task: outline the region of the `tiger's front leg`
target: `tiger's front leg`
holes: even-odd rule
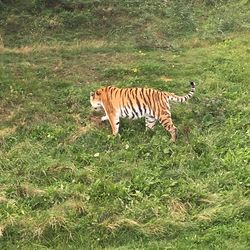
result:
[[[103,108],[105,112],[106,115],[100,119],[102,119],[103,122],[107,117],[111,126],[113,135],[117,135],[119,130],[119,115],[118,111],[114,108],[113,104],[109,97],[110,96],[104,96],[103,103]]]
[[[117,135],[119,131],[119,126],[120,122],[119,117],[117,114],[109,114],[108,117],[112,130],[113,135]]]

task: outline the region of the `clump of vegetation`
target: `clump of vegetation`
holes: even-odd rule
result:
[[[0,246],[4,249],[78,248],[80,244],[87,249],[141,249],[167,248],[182,249],[230,248],[248,249],[249,215],[249,87],[248,80],[250,76],[249,39],[249,10],[247,1],[179,1],[68,1],[10,1],[0,0],[0,69]],[[187,92],[190,80],[197,82],[197,91],[188,104],[172,104],[173,120],[178,128],[179,136],[176,144],[169,144],[169,136],[160,125],[153,131],[144,131],[144,121],[122,120],[120,136],[112,137],[108,123],[100,123],[100,114],[92,112],[89,102],[89,92],[101,86],[114,84],[121,87],[136,86],[145,86],[182,94]]]

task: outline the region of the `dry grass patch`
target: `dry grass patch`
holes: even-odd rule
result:
[[[2,204],[7,202],[9,200],[5,197],[0,195],[0,205],[2,202]]]
[[[20,228],[20,232],[23,238],[28,238],[39,239],[43,237],[47,232],[53,230],[51,231],[63,230],[67,232],[69,232],[69,237],[71,237],[71,234],[68,229],[67,222],[65,215],[60,212],[62,211],[58,211],[54,212],[51,212],[50,214],[43,212],[39,215],[39,217],[35,219],[32,217],[23,217],[17,221],[15,223],[13,226],[18,226],[16,227]]]
[[[155,220],[147,222],[148,223],[140,223],[137,221],[133,219],[123,218],[109,218],[101,223],[101,227],[102,226],[107,230],[113,233],[114,233],[121,229],[125,229],[134,230],[142,233],[148,236],[163,236],[167,234],[172,234],[173,232],[173,228],[186,227],[186,223],[159,218]]]
[[[144,233],[149,236],[161,236],[174,234],[176,229],[178,230],[178,228],[183,228],[187,227],[188,223],[180,221],[171,220],[167,219],[159,218],[155,220],[150,222],[143,225],[142,228],[143,233]]]
[[[160,81],[161,80],[165,82],[169,82],[174,80],[173,79],[165,76],[161,76],[163,77],[160,77]]]
[[[209,194],[205,197],[200,199],[200,202],[208,204],[215,204],[217,201],[218,203],[219,197],[217,194],[211,194],[213,193]]]
[[[34,187],[27,183],[25,184],[21,184],[21,185],[17,187],[16,192],[18,196],[23,197],[35,197],[44,195],[46,193],[45,191]]]
[[[190,39],[184,39],[176,41],[176,45],[179,47],[183,47],[191,49],[194,48],[208,48],[212,46],[212,45],[216,43],[216,38],[214,41],[206,39],[196,38],[198,37],[194,37]]]
[[[75,199],[71,198],[73,199],[68,199],[68,200],[64,202],[59,204],[55,204],[51,209],[51,213],[60,214],[67,216],[66,215],[66,214],[71,213],[72,215],[72,213],[77,216],[83,216],[87,214],[88,213],[85,205],[83,201],[78,199]]]
[[[194,216],[194,219],[198,221],[211,221],[214,217],[215,219],[216,215],[222,211],[222,208],[218,206],[214,207],[211,207],[204,210],[198,214]]]
[[[131,228],[138,227],[142,226],[136,221],[131,219],[125,218],[117,218],[116,221],[113,217],[112,219],[107,219],[100,224],[110,231],[114,231],[117,230],[122,227]]]
[[[104,46],[105,46],[105,42],[102,40],[89,40],[77,41],[75,42],[70,44],[61,42],[61,43],[54,44],[48,45],[50,44],[37,44],[29,45],[13,48],[6,47],[0,40],[0,53],[2,54],[6,53],[27,54],[35,52],[53,52],[62,50],[66,51],[70,51],[87,48],[100,48]]]
[[[63,165],[58,163],[51,165],[48,169],[49,172],[51,173],[55,173],[68,172],[68,171],[72,172],[76,171],[76,167],[73,163],[67,164],[65,165],[64,163]]]
[[[10,106],[9,108],[4,107],[4,105],[1,105],[0,110],[0,121],[3,122],[8,122],[14,118],[16,114],[20,109],[19,105],[18,107],[15,107],[15,111],[11,110]]]
[[[2,48],[0,45],[0,54],[8,53],[23,54],[28,54],[34,51],[33,47],[29,46],[23,46],[19,48],[10,48],[2,46]]]
[[[70,142],[68,143],[73,143],[80,137],[85,134],[92,128],[94,127],[90,124],[89,124],[85,126],[78,127],[77,131],[74,132],[70,137],[68,141]]]
[[[180,201],[175,199],[171,199],[169,202],[169,211],[171,218],[175,220],[176,221],[185,221],[186,217],[187,217],[188,209],[192,208],[190,207],[192,206],[188,203],[185,203],[185,204]]]
[[[66,141],[70,142],[68,143],[73,143],[80,137],[85,134],[93,128],[94,123],[89,123],[86,125],[82,125],[80,114],[73,114],[72,116],[75,121],[75,122],[77,126],[77,128],[70,136]]]
[[[15,133],[16,131],[16,127],[8,127],[6,128],[0,129],[0,141],[4,139],[6,137],[10,135]]]

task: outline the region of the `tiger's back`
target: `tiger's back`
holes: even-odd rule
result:
[[[144,88],[127,88],[121,89],[114,87],[107,87],[106,91],[110,92],[110,99],[111,99],[115,109],[119,112],[119,116],[124,117],[128,117],[134,119],[144,117],[148,115],[154,116],[158,118],[161,110],[166,109],[168,104],[166,97],[164,93],[154,89]]]

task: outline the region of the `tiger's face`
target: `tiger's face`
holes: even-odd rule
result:
[[[101,92],[102,91],[98,90],[94,92],[91,92],[90,95],[90,102],[93,109],[97,111],[100,111],[102,107]]]

